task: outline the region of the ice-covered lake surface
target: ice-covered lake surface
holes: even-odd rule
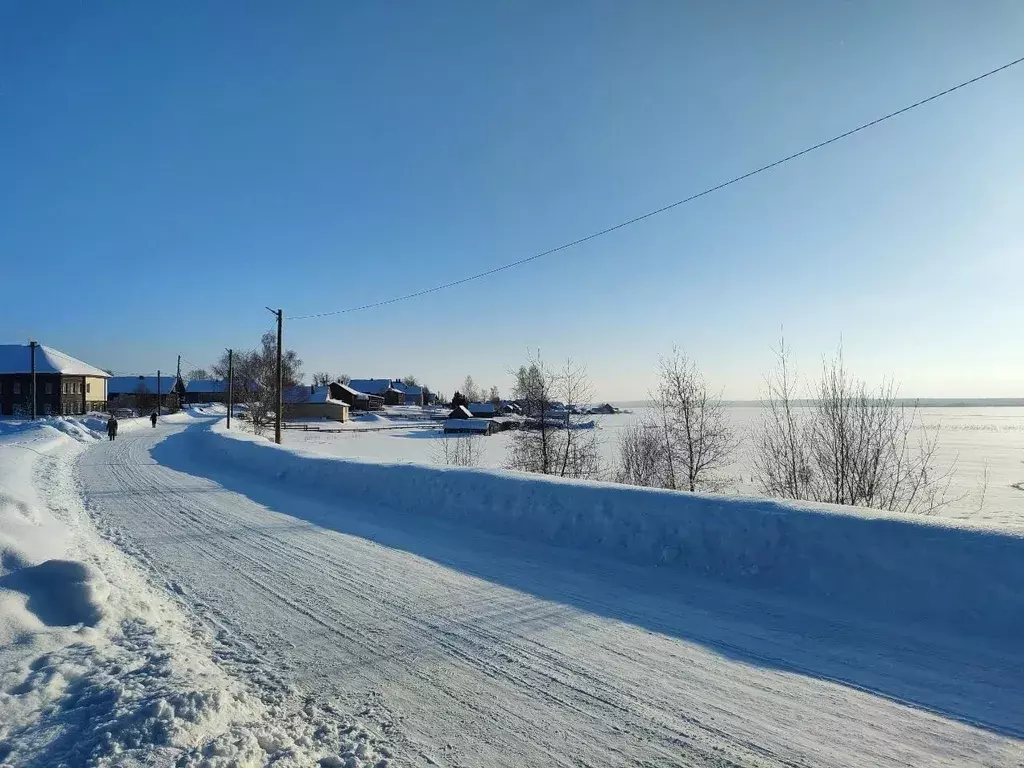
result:
[[[986,524],[1024,528],[1024,407],[922,407],[918,413],[919,423],[930,432],[938,430],[937,468],[941,471],[952,468],[952,481],[947,494],[957,500],[938,512],[943,517],[972,520]],[[440,450],[443,435],[439,429],[393,429],[371,432],[326,433],[285,431],[284,442],[314,451],[337,456],[394,462],[443,463]],[[757,405],[728,406],[728,413],[742,444],[732,465],[723,473],[728,476],[727,494],[758,495],[758,489],[752,474],[751,439],[764,412]],[[607,478],[611,478],[618,463],[619,438],[622,428],[645,413],[643,404],[621,404],[631,412],[599,417],[598,435]],[[480,466],[499,468],[506,466],[510,434],[504,433],[478,438],[481,450]],[[394,426],[404,423],[371,416],[365,425],[356,420],[350,426]]]

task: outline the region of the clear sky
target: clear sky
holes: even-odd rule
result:
[[[133,373],[208,363],[225,347],[251,347],[272,323],[266,304],[297,316],[385,299],[531,255],[691,194],[1024,55],[1024,1],[706,2],[275,2],[0,2],[0,342],[37,339],[102,367]],[[805,371],[843,338],[849,367],[871,382],[892,374],[915,396],[1022,396],[1024,387],[1024,65],[843,142],[638,225],[497,276],[381,309],[285,324],[286,343],[314,370],[376,378],[411,374],[449,394],[468,372],[481,384],[508,387],[508,370],[537,348],[551,362],[570,355],[587,365],[601,400],[643,397],[659,355],[679,344],[729,398],[755,398],[781,328]]]

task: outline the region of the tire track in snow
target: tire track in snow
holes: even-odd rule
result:
[[[385,712],[434,763],[506,764],[513,761],[554,765],[659,764],[923,764],[945,751],[995,766],[1005,754],[991,739],[946,722],[832,684],[721,659],[712,651],[483,581],[406,552],[288,518],[206,480],[154,464],[147,450],[161,436],[145,433],[92,450],[118,458],[106,472],[93,471],[89,486],[111,491],[92,495],[98,516],[120,521],[123,537],[156,575],[170,569],[193,585],[186,599],[197,600],[229,628],[227,643],[246,639],[245,655],[266,667],[290,663],[294,683],[309,685],[326,676],[341,694],[383,692]],[[891,754],[885,752],[885,739],[909,741]],[[323,504],[297,497],[286,503],[321,509]],[[857,729],[873,729],[876,735],[857,745]],[[194,551],[196,557],[182,570],[181,551]],[[957,731],[952,741],[934,735],[941,728]],[[346,687],[340,678],[351,674],[360,681]],[[804,720],[800,727],[784,724],[785,719]],[[203,584],[219,577],[231,583]],[[826,743],[834,730],[835,749]]]

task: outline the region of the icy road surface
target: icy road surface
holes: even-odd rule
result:
[[[499,538],[380,508],[353,507],[312,487],[304,494],[282,488],[275,478],[225,469],[191,457],[190,445],[205,422],[133,432],[83,452],[78,468],[88,507],[99,528],[216,630],[219,654],[232,672],[270,690],[290,683],[321,705],[344,707],[388,735],[400,764],[453,766],[756,765],[1019,765],[1024,758],[1024,675],[1017,653],[905,627],[873,624],[816,607],[682,577],[677,573],[627,566],[594,556]]]

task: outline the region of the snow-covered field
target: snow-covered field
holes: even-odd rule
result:
[[[412,466],[386,446],[422,446],[438,440],[411,430],[335,435],[287,432],[283,447],[225,427],[211,411],[167,418],[155,429],[131,422],[116,442],[96,441],[86,426],[58,419],[43,426],[0,424],[0,765],[422,766],[589,765],[849,766],[1020,765],[1024,759],[1024,591],[1024,537],[992,523],[913,518],[833,508],[569,482],[486,470]],[[374,446],[375,461],[346,461],[316,453],[326,445]]]
[[[953,480],[948,496],[958,500],[941,510],[941,517],[975,520],[993,524],[1024,528],[1024,408],[1006,407],[960,408],[921,408],[921,421],[929,431],[939,430],[939,448],[935,463],[941,469],[953,468]],[[439,443],[444,437],[439,430],[386,430],[378,433],[355,432],[342,434],[288,431],[284,435],[285,444],[333,456],[393,462],[442,463]],[[752,477],[749,435],[762,415],[758,407],[738,406],[729,408],[730,418],[737,431],[744,439],[735,462],[726,472],[730,480],[727,493],[753,495],[758,492]],[[632,413],[599,417],[603,463],[609,470],[616,465],[619,433],[623,426],[642,415],[643,408],[633,408]],[[499,468],[506,465],[510,433],[500,433],[489,437],[478,438],[481,449],[481,466]],[[394,426],[403,423],[373,416],[374,421],[354,421],[345,426],[363,428],[378,425]]]

